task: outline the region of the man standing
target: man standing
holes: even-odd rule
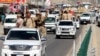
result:
[[[45,16],[41,16],[43,15],[41,13],[37,13],[35,18],[36,20],[36,27],[39,28],[42,33],[43,36],[46,36],[46,29],[44,25],[45,23],[45,19],[47,18],[48,14],[48,12],[46,12]]]
[[[35,19],[32,18],[30,12],[26,12],[26,19],[25,17],[23,25],[28,28],[35,28],[36,27],[35,23]]]
[[[23,27],[23,19],[21,18],[21,14],[18,14],[17,16],[16,27],[21,28],[19,27]]]
[[[65,11],[63,12],[62,13],[62,14],[60,18],[62,20],[67,20],[68,18],[68,13],[69,12]]]

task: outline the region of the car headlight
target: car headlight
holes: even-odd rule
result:
[[[30,49],[33,50],[39,50],[40,49],[40,45],[35,45],[37,46],[34,46]]]
[[[58,27],[57,29],[60,30],[62,29]]]
[[[9,46],[8,45],[4,45],[3,48],[4,49],[9,49]]]
[[[73,31],[75,29],[73,28],[68,28]]]

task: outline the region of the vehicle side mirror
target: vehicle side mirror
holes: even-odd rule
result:
[[[42,36],[41,41],[47,41],[47,40],[44,36],[43,38]]]
[[[5,36],[0,36],[0,40],[5,41]]]

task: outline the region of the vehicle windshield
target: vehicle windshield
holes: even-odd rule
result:
[[[39,40],[38,33],[35,31],[11,31],[8,36],[7,39],[8,40]]]
[[[16,23],[16,19],[12,18],[8,18],[4,21],[7,23]]]
[[[40,12],[46,12],[46,10],[40,10]]]
[[[65,22],[67,21],[62,21],[58,24],[62,26],[68,25],[66,26],[72,26],[74,24],[70,21]]]
[[[32,14],[34,14],[34,12],[32,11],[29,12]]]
[[[50,14],[59,14],[59,11],[55,11]]]
[[[45,21],[45,23],[51,23],[55,22],[55,18],[53,17],[47,17]]]
[[[90,16],[90,14],[82,14],[82,16]]]

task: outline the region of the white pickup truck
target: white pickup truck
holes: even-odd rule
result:
[[[9,14],[11,15],[6,15],[6,19],[5,17],[3,28],[4,26],[4,34],[6,35],[11,28],[15,28],[16,27],[17,15],[15,15]]]
[[[56,29],[56,25],[57,21],[56,15],[52,14],[49,14],[45,21],[45,26],[47,30],[47,31],[51,31],[55,33]]]
[[[71,36],[70,35],[74,38],[75,38],[76,32],[76,27],[73,21],[74,20],[61,20],[57,23],[56,34],[56,38],[60,38],[60,36],[64,36],[65,34],[65,36],[67,35]]]
[[[2,37],[1,36],[2,40],[4,40],[3,46],[1,54],[1,56],[45,56],[46,48],[46,38],[42,37],[39,30],[34,28],[15,28],[11,29],[5,37],[6,38]]]
[[[87,24],[91,22],[91,14],[89,13],[83,13],[80,17],[80,23],[83,24],[83,23]]]

